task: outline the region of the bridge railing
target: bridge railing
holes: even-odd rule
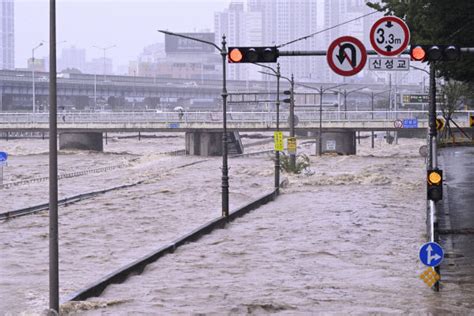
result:
[[[103,123],[101,124],[114,123],[170,123],[174,122],[191,123],[217,123],[222,122],[222,112],[217,111],[207,112],[185,112],[181,113],[174,111],[172,112],[66,112],[58,113],[58,124]],[[407,119],[417,119],[421,121],[427,120],[428,116],[427,111],[338,111],[332,110],[322,112],[322,120],[326,122],[334,122],[345,121],[349,122],[370,121],[391,121]],[[270,111],[256,111],[254,112],[227,112],[227,122],[242,123],[276,124],[276,112]],[[49,113],[0,113],[0,123],[16,123],[23,124],[46,123],[49,121]],[[317,109],[311,110],[306,109],[294,111],[298,122],[319,122],[320,114]],[[469,121],[469,115],[474,115],[474,111],[458,111],[453,114],[453,120],[463,123]],[[280,113],[280,122],[284,124],[288,122],[289,116],[289,112],[285,111]]]

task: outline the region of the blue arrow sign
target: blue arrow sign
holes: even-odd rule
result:
[[[439,265],[442,261],[444,257],[444,252],[442,248],[438,243],[432,242],[428,242],[421,246],[419,253],[419,257],[422,263],[427,266],[431,267],[435,267]]]
[[[5,152],[0,152],[0,162],[6,162],[8,158],[8,154]]]

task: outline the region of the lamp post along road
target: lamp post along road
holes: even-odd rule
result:
[[[317,88],[303,84],[298,83],[297,85],[303,87],[310,89],[316,90],[320,94],[319,113],[319,124],[318,139],[319,137],[318,145],[317,150],[318,148],[318,156],[321,156],[322,152],[322,113],[323,93],[326,91],[339,87],[346,85],[347,84],[341,84],[334,86],[325,88],[322,86],[319,87],[321,88]],[[346,93],[343,94],[346,95]]]
[[[50,38],[49,47],[50,61],[49,70],[50,74],[49,87],[50,100],[49,119],[49,212],[49,310],[48,315],[59,315],[59,261],[58,257],[59,253],[58,230],[58,180],[57,133],[57,104],[56,49],[56,0],[50,0]]]
[[[279,116],[280,96],[280,80],[281,74],[280,69],[280,65],[281,64],[277,63],[277,69],[276,71],[272,68],[268,66],[256,63],[253,63],[256,65],[271,70],[274,74],[262,72],[262,73],[274,76],[277,78],[277,86],[276,109],[276,132],[280,132],[279,125]],[[274,173],[275,177],[274,186],[277,190],[279,189],[280,181],[280,162],[279,151],[275,149],[275,171]]]
[[[226,39],[225,35],[222,36],[222,45],[220,48],[214,43],[184,35],[163,30],[157,30],[160,32],[168,35],[180,37],[199,42],[215,47],[220,53],[222,58],[223,76],[223,86],[221,95],[223,100],[223,127],[222,146],[223,144],[222,157],[223,161],[222,166],[222,216],[229,217],[229,187],[228,164],[228,149],[227,126],[227,99],[228,93],[226,87],[226,58],[227,56]]]
[[[106,51],[112,48],[116,47],[116,45],[112,45],[107,47],[94,46],[92,47],[96,47],[95,48],[103,50],[103,71],[104,83],[106,80]]]
[[[290,99],[290,123],[289,121],[290,127],[290,137],[294,138],[295,136],[294,114],[295,103],[294,102],[294,76],[292,73],[290,83],[290,92],[291,90]],[[296,168],[296,157],[295,153],[290,153],[290,166],[291,170],[295,170]]]
[[[43,46],[43,42],[40,42],[37,46],[32,49],[32,103],[33,101],[32,108],[32,112],[35,113],[36,111],[35,89],[35,59],[34,54],[35,50],[42,46]]]

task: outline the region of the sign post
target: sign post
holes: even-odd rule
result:
[[[5,152],[0,152],[0,185],[4,184],[3,183],[3,166],[6,166],[7,164],[8,154]]]
[[[367,52],[362,42],[354,37],[348,36],[343,36],[333,41],[329,47],[327,53],[327,61],[331,69],[336,73],[342,76],[352,76],[360,72],[366,64],[367,58]]]

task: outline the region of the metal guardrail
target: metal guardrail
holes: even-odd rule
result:
[[[58,126],[64,125],[82,123],[99,123],[103,124],[112,123],[169,123],[173,122],[188,123],[210,123],[222,122],[222,112],[217,111],[207,112],[184,112],[181,114],[175,111],[173,112],[64,112],[58,114]],[[420,121],[427,121],[428,117],[428,111],[333,111],[323,111],[322,116],[322,120],[326,122],[332,122],[391,121],[407,119],[417,119]],[[276,121],[276,112],[262,111],[257,112],[227,112],[227,119],[229,123],[259,123],[274,124]],[[0,124],[28,123],[45,123],[49,122],[49,113],[0,113]],[[315,122],[319,121],[319,112],[317,108],[310,110],[295,111],[298,122]],[[458,111],[453,114],[453,120],[467,123],[470,115],[474,115],[474,111]],[[280,113],[280,122],[286,122],[289,118],[289,113]],[[441,115],[440,111],[437,115]]]

